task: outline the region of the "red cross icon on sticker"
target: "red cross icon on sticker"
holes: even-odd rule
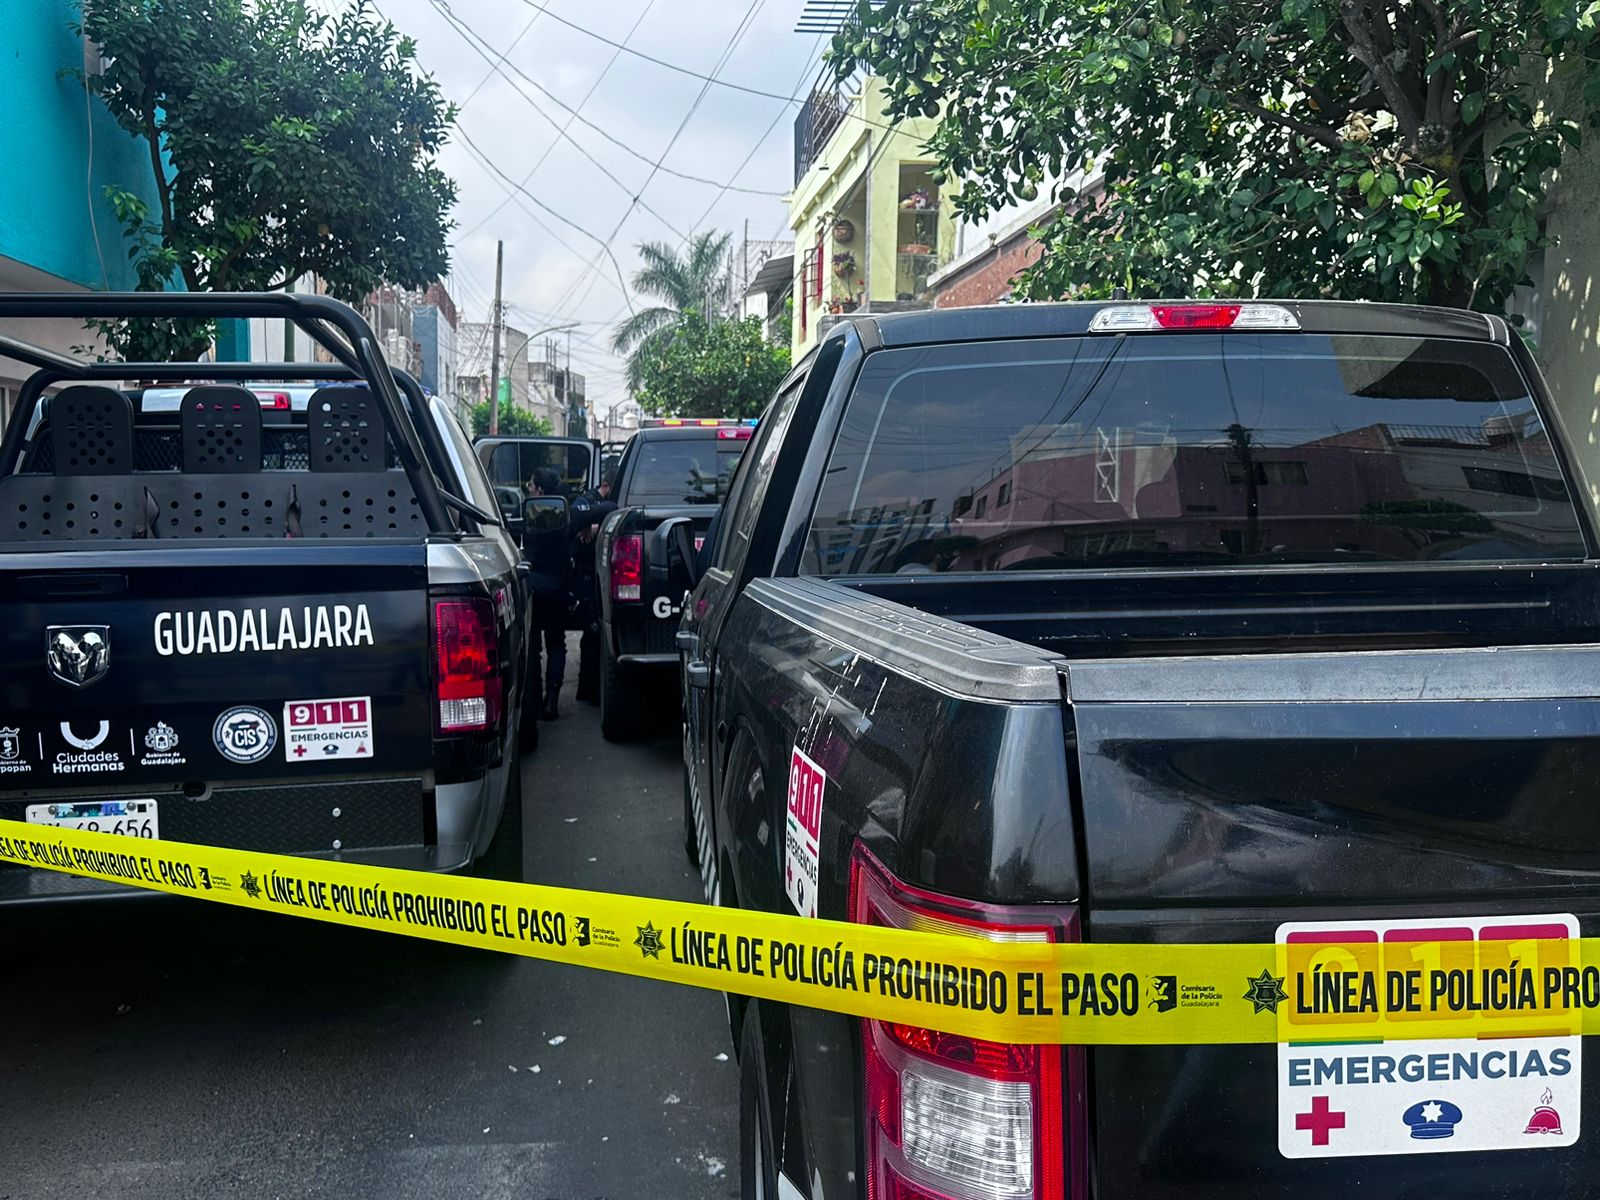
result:
[[[1310,1131],[1312,1146],[1325,1146],[1329,1144],[1331,1130],[1344,1128],[1346,1123],[1346,1113],[1331,1110],[1328,1097],[1319,1095],[1313,1098],[1310,1112],[1297,1114],[1295,1118],[1295,1129]]]
[[[307,752],[303,745],[295,746],[294,754],[298,757],[303,757]]]

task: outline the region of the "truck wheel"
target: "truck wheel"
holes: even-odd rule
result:
[[[486,852],[474,865],[473,873],[484,878],[513,882],[524,882],[523,861],[523,814],[520,755],[512,760],[509,769],[511,773],[498,827]]]
[[[777,1168],[770,1125],[770,1105],[756,1010],[753,1004],[744,1022],[740,1046],[740,1193],[742,1200],[775,1200],[777,1194]]]
[[[607,646],[602,649],[600,684],[601,727],[604,738],[613,741],[625,741],[637,738],[640,733],[640,721],[637,703],[631,703],[622,688],[621,669]]]

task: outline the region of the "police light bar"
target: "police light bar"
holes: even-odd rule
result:
[[[1098,311],[1090,322],[1089,332],[1103,333],[1232,329],[1267,331],[1296,331],[1300,329],[1298,319],[1285,307],[1275,304],[1237,303],[1183,303],[1144,305],[1112,305]]]

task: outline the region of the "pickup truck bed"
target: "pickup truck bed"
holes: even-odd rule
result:
[[[493,495],[455,421],[407,378],[390,377],[354,312],[317,297],[0,297],[0,318],[49,307],[162,316],[195,311],[288,317],[316,329],[345,364],[281,364],[286,377],[324,379],[298,409],[228,381],[230,375],[262,364],[79,364],[0,337],[0,350],[37,366],[0,453],[0,656],[10,667],[0,679],[0,816],[149,836],[434,870],[488,867],[520,877],[520,792],[516,744],[527,606],[515,546],[495,514]],[[0,901],[113,891],[89,880],[12,868],[0,872]],[[195,379],[180,404],[142,407],[140,389],[118,389],[114,372],[132,379]]]
[[[1147,306],[1040,306],[864,320],[834,331],[778,394],[749,453],[683,622],[686,824],[711,899],[746,908],[1009,937],[1120,943],[1501,941],[1600,933],[1600,822],[1590,796],[1600,767],[1600,578],[1589,514],[1533,363],[1496,318],[1379,306],[1283,304],[1275,332],[1135,326]],[[744,1160],[787,1194],[1241,1197],[1460,1194],[1533,1197],[1586,1194],[1600,1155],[1577,1131],[1600,1090],[1581,1070],[1581,1038],[1527,1038],[1503,1044],[988,1047],[926,1031],[734,997],[730,1009],[745,1082]],[[1136,1004],[1250,1006],[1250,979],[1233,995],[1195,996],[1177,979],[1138,980]],[[1153,386],[1139,374],[1153,361],[1175,364],[1184,388]],[[1031,388],[1039,408],[1008,425],[1002,411]]]

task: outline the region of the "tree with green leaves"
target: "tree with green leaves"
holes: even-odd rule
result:
[[[498,426],[498,436],[550,436],[553,431],[548,419],[516,406],[508,399],[501,399]],[[490,408],[488,400],[483,400],[470,408],[471,429],[473,437],[487,436],[490,431]]]
[[[706,323],[693,308],[688,308],[672,339],[643,347],[639,355],[640,382],[634,393],[645,413],[655,416],[744,418],[758,416],[791,366],[789,348],[767,340],[759,317]]]
[[[706,231],[693,236],[684,253],[657,241],[642,243],[637,248],[644,265],[633,275],[632,286],[636,292],[661,302],[639,310],[616,327],[611,344],[616,352],[629,355],[626,380],[631,393],[637,395],[641,384],[641,368],[645,357],[662,349],[670,341],[690,310],[704,315],[710,295],[722,290],[726,268],[726,257],[731,234]]]
[[[1045,252],[1018,289],[1032,298],[1102,297],[1119,285],[1140,296],[1276,296],[1383,299],[1502,309],[1544,239],[1538,216],[1554,168],[1600,115],[1600,50],[1595,43],[1597,6],[1574,0],[953,0],[890,0],[876,11],[864,2],[831,51],[842,73],[863,64],[887,79],[893,116],[944,114],[931,146],[949,177],[963,181],[957,207],[975,216],[1056,186],[1062,214],[1039,232]],[[1095,169],[1104,173],[1104,194],[1079,195],[1066,183]]]
[[[454,115],[435,81],[416,70],[416,45],[362,1],[331,16],[301,0],[95,0],[84,4],[81,31],[100,46],[106,65],[86,80],[124,129],[148,144],[157,197],[155,212],[135,193],[109,189],[142,290],[274,290],[313,272],[335,297],[356,303],[382,282],[421,287],[447,271],[446,218],[456,187],[435,163]],[[206,348],[210,330],[193,326],[117,324],[107,332],[126,357],[194,357]]]

